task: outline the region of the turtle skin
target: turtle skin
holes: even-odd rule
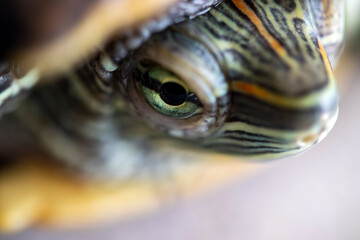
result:
[[[16,103],[20,94],[26,95],[32,90],[31,96],[23,102],[15,114],[38,138],[43,145],[58,159],[65,162],[79,173],[86,173],[87,178],[116,179],[123,181],[133,180],[141,182],[150,182],[155,185],[175,179],[177,183],[187,179],[191,179],[203,170],[202,166],[215,162],[213,166],[216,170],[221,164],[228,163],[223,156],[211,151],[211,140],[208,146],[200,150],[193,146],[204,139],[219,135],[213,131],[193,140],[191,135],[198,129],[187,131],[185,138],[179,141],[179,132],[170,132],[167,125],[162,125],[153,120],[144,118],[144,112],[151,116],[151,112],[139,110],[129,93],[138,87],[129,84],[137,81],[125,81],[131,71],[137,68],[137,74],[141,74],[146,63],[137,64],[143,53],[151,54],[154,49],[159,50],[166,46],[169,53],[189,48],[192,55],[182,55],[186,60],[193,56],[201,66],[217,66],[219,59],[213,59],[213,55],[222,56],[223,48],[217,46],[214,52],[207,52],[217,41],[200,40],[204,44],[192,45],[213,26],[221,27],[221,31],[241,31],[242,28],[234,28],[231,21],[219,21],[219,26],[215,24],[202,28],[212,18],[221,18],[221,12],[225,12],[231,16],[241,16],[240,24],[247,25],[252,31],[245,37],[258,36],[247,42],[255,42],[259,38],[275,43],[282,43],[278,50],[290,43],[291,37],[280,39],[268,29],[257,36],[255,30],[262,30],[261,24],[267,27],[264,16],[260,11],[268,2],[273,8],[268,9],[296,15],[296,20],[303,20],[300,24],[294,25],[299,37],[313,43],[310,48],[317,54],[312,62],[308,57],[301,63],[307,68],[297,68],[305,74],[315,72],[312,63],[317,63],[320,70],[326,70],[322,77],[327,76],[331,83],[330,94],[325,96],[332,100],[328,107],[319,109],[320,115],[336,115],[337,105],[336,89],[328,56],[334,65],[342,45],[342,17],[341,1],[226,1],[219,5],[218,1],[180,1],[174,6],[165,8],[124,26],[103,32],[92,42],[82,50],[79,43],[73,45],[75,57],[61,54],[53,49],[63,49],[56,40],[69,35],[70,42],[74,42],[83,35],[71,34],[73,28],[80,22],[86,25],[87,13],[99,8],[96,1],[89,1],[88,8],[79,7],[81,14],[69,24],[59,24],[59,28],[39,28],[47,33],[41,34],[25,44],[19,44],[15,41],[4,41],[4,54],[11,63],[2,65],[4,90],[8,89],[15,78],[18,85],[4,101],[14,100]],[[242,141],[251,144],[242,150],[252,150],[261,143],[279,144],[272,131],[256,132],[260,128],[253,127],[242,131],[237,126],[226,131],[230,139],[240,137]],[[248,160],[249,156],[241,157],[230,155],[232,160],[228,167],[238,173],[243,172],[245,164],[242,160]],[[221,98],[218,105],[254,103],[252,98],[226,98]],[[242,83],[234,86],[243,91],[247,90],[251,93],[258,93],[258,89]],[[273,113],[274,106],[268,106],[258,111],[267,110],[258,120],[264,119]],[[38,218],[57,222],[56,212]],[[320,136],[306,135],[303,139],[313,143]],[[218,86],[224,86],[224,79],[218,71],[213,76],[220,76]],[[279,122],[261,121],[271,129]],[[60,76],[58,81],[47,82],[50,76]],[[92,105],[94,98],[104,104],[97,109],[96,103]],[[89,98],[80,94],[86,92],[94,93],[94,88],[96,93]],[[183,42],[189,38],[195,40],[179,48]],[[114,78],[126,79],[122,82],[114,85]],[[203,52],[205,59],[196,55],[200,48]],[[110,94],[98,94],[100,88],[106,92],[110,88]],[[213,171],[204,179],[210,179],[218,171]],[[261,92],[260,97],[272,92],[272,87],[266,92]],[[293,11],[291,3],[295,3],[296,8],[302,11]],[[161,55],[162,65],[166,66],[166,59]],[[9,106],[6,112],[13,108],[11,102],[5,103]],[[311,9],[319,10],[318,15],[311,13]],[[271,96],[267,101],[278,104]],[[336,38],[330,37],[334,32],[341,37]],[[300,45],[300,52],[304,52],[305,45]],[[172,65],[179,66],[179,62],[175,59]],[[286,51],[293,52],[299,49],[291,48]],[[158,71],[160,67],[156,66],[150,70]],[[120,105],[116,112],[113,112],[114,106]],[[309,8],[306,3],[312,3],[314,8]],[[306,31],[300,31],[303,25],[307,27]],[[37,45],[50,46],[43,48],[36,48]],[[122,97],[113,101],[113,95]],[[150,89],[151,84],[147,84],[145,90]],[[288,101],[280,101],[283,105],[287,105]],[[220,128],[222,124],[217,124],[214,129]],[[223,61],[229,66],[232,61]],[[69,220],[60,217],[60,222]],[[272,68],[273,72],[278,72],[278,68]],[[286,23],[279,18],[278,23]],[[256,109],[256,105],[247,107]],[[123,108],[124,103],[130,107]],[[299,103],[294,101],[294,107]],[[227,29],[228,24],[233,28]],[[255,87],[262,85],[255,83]],[[286,136],[293,137],[292,133]],[[173,176],[179,176],[180,180]],[[179,76],[181,71],[177,70]]]
[[[67,73],[59,82],[37,88],[17,113],[40,140],[56,157],[76,168],[95,174],[128,178],[144,165],[144,158],[154,167],[158,161],[168,155],[175,159],[182,159],[178,154],[158,146],[164,140],[174,143],[180,150],[196,151],[199,144],[201,151],[208,149],[243,156],[247,159],[271,159],[283,157],[304,151],[318,142],[328,133],[334,124],[337,114],[338,93],[332,69],[343,43],[343,3],[339,1],[251,1],[229,0],[224,2],[214,1],[181,1],[160,14],[114,33],[81,67]],[[29,62],[21,61],[5,69],[2,78],[4,84],[1,101],[5,111],[12,108],[22,94],[26,94],[45,77],[44,66],[36,65],[29,70]],[[185,98],[178,104],[172,104],[179,91],[185,93]],[[131,167],[123,173],[119,169],[129,160]],[[164,88],[168,78],[176,90]],[[59,33],[71,28],[68,22]],[[49,32],[43,36],[57,35]],[[190,66],[199,66],[195,70]]]

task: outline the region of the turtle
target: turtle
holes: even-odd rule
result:
[[[333,71],[342,48],[344,39],[344,2],[339,0],[187,0],[167,1],[167,7],[159,9],[156,16],[148,16],[127,28],[120,28],[117,22],[101,31],[93,25],[96,30],[92,39],[84,39],[70,31],[72,38],[65,34],[87,16],[91,23],[107,23],[107,18],[95,12],[105,6],[115,9],[124,1],[100,1],[63,1],[55,22],[51,17],[38,34],[10,31],[2,41],[1,53],[0,100],[2,114],[12,114],[29,129],[45,149],[70,167],[93,176],[127,179],[136,176],[160,176],[167,175],[181,164],[192,159],[186,154],[194,152],[204,152],[228,154],[240,159],[276,159],[303,152],[323,139],[335,124],[338,112],[338,90]],[[61,42],[65,46],[72,41],[85,42],[69,53],[62,47],[56,48]],[[57,6],[38,0],[35,5],[46,11]],[[18,8],[22,1],[5,1],[8,5],[6,9]],[[53,48],[42,48],[43,41],[54,41]],[[18,50],[29,45],[38,52]],[[150,6],[158,1],[143,1],[143,5]],[[24,23],[28,16],[22,15]],[[58,60],[69,55],[64,61]]]

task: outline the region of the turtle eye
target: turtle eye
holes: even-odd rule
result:
[[[191,91],[181,78],[174,73],[166,69],[159,65],[149,61],[143,61],[138,64],[134,72],[136,81],[137,90],[147,103],[157,112],[170,117],[178,119],[186,119],[191,117],[200,112],[201,112],[201,105],[199,100],[195,94]]]

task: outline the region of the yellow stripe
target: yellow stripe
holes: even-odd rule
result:
[[[231,90],[255,97],[256,98],[265,102],[278,106],[288,108],[300,109],[309,108],[313,107],[320,102],[327,101],[327,99],[322,98],[332,97],[332,94],[325,94],[326,91],[330,92],[334,91],[334,79],[330,77],[330,82],[332,83],[322,90],[304,97],[286,97],[278,95],[270,91],[255,84],[248,83],[239,81],[231,81]]]

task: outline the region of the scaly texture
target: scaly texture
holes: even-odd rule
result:
[[[22,115],[47,147],[59,158],[71,165],[93,175],[122,178],[137,177],[155,177],[166,178],[192,160],[191,155],[183,155],[183,149],[201,151],[199,147],[264,159],[284,157],[308,149],[324,137],[332,127],[337,115],[337,88],[330,64],[312,19],[307,13],[305,1],[276,1],[234,0],[221,3],[205,14],[171,27],[165,31],[155,35],[139,48],[118,63],[111,55],[103,52],[90,63],[54,85],[37,90],[33,97],[23,109]],[[146,70],[138,72],[139,66],[153,68],[162,69],[170,74],[164,77],[174,76],[195,95],[199,102],[197,106],[203,110],[182,119],[161,113],[161,109],[152,107],[141,89],[143,81],[139,81],[139,75],[148,82],[144,87],[154,97],[161,95],[160,87],[164,81],[152,78]],[[181,105],[168,108],[174,112]]]

